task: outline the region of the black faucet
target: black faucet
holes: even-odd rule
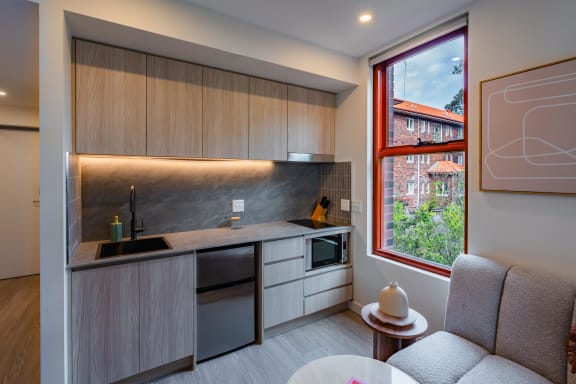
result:
[[[144,231],[143,224],[143,219],[142,222],[142,226],[139,228],[136,227],[136,194],[134,185],[131,185],[130,190],[130,210],[131,214],[130,229],[130,236],[131,240],[137,240],[137,233]]]

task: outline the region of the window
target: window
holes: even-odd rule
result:
[[[441,124],[434,123],[433,126],[433,141],[436,143],[442,142],[442,128]]]
[[[407,195],[414,195],[414,193],[415,185],[413,181],[408,181],[407,184]]]
[[[457,255],[466,251],[466,163],[467,141],[465,116],[467,95],[466,87],[467,29],[463,27],[418,45],[406,44],[411,48],[403,52],[395,46],[388,57],[384,52],[380,61],[373,61],[374,159],[373,250],[374,254],[447,276]],[[406,131],[414,129],[413,120],[419,121],[416,133]],[[417,112],[426,110],[426,116],[419,117]],[[407,162],[413,162],[416,154],[416,165],[407,166]],[[404,118],[407,124],[398,124]]]
[[[419,123],[420,129],[420,133],[425,133],[426,131],[426,121],[424,120],[420,120]]]
[[[407,118],[406,122],[407,130],[408,131],[414,131],[414,120],[411,118]]]
[[[436,195],[439,196],[445,197],[449,195],[449,190],[448,192],[449,187],[448,182],[445,180],[438,180],[436,183]]]

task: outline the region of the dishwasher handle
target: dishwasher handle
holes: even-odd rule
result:
[[[255,281],[255,277],[251,277],[243,279],[240,280],[223,283],[205,287],[200,287],[196,288],[196,292],[197,294],[204,293],[216,290],[228,288],[235,286],[244,284]]]

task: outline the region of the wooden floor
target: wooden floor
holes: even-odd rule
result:
[[[0,282],[0,384],[40,383],[40,300],[39,275],[1,280]]]
[[[229,354],[199,364],[194,371],[178,373],[150,382],[156,384],[269,384],[285,384],[293,373],[306,363],[321,357],[339,354],[351,354],[372,357],[372,331],[363,324],[359,316],[351,312],[342,312],[337,314],[279,335],[266,339],[264,344],[250,346]]]

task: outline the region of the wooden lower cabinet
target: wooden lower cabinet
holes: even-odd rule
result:
[[[71,297],[72,303],[72,380],[74,384],[109,383],[139,373],[139,265],[134,263],[73,272]]]
[[[179,359],[193,355],[194,337],[194,259],[190,254],[146,261],[72,272],[72,380],[73,384],[110,383],[172,362]]]
[[[303,280],[301,279],[292,282],[264,289],[263,300],[264,324],[264,328],[268,328],[303,316]]]
[[[195,295],[193,257],[189,255],[184,255],[148,261],[139,263],[140,271],[140,371],[144,371],[193,355],[194,337],[194,304],[193,299]]]

